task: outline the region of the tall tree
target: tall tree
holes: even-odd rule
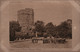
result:
[[[54,33],[54,26],[51,21],[50,23],[46,24],[45,28],[48,35],[53,35]]]
[[[9,26],[10,24],[10,41],[14,41],[15,39],[15,31],[18,31],[18,33],[21,29],[20,25],[18,21],[10,21]]]
[[[72,38],[72,27],[70,21],[67,20],[67,21],[62,22],[61,24],[57,26],[58,35],[62,38],[66,38],[71,36]]]
[[[39,21],[35,22],[35,32],[38,32],[40,35],[41,37],[44,31],[45,31],[44,28],[44,22],[42,21],[37,20]]]

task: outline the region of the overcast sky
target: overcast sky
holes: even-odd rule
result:
[[[15,2],[11,2],[5,9],[3,13],[6,17],[9,17],[10,21],[13,20],[17,20],[17,11],[22,9],[29,8],[33,8],[34,10],[34,21],[40,20],[46,22],[44,23],[53,22],[54,25],[58,25],[62,22],[68,19],[72,19],[72,6],[69,2],[65,1],[58,1],[46,2],[48,1],[43,2],[39,1],[41,2],[37,1],[31,2],[30,1],[28,2],[20,1],[22,2],[18,1],[13,1]]]

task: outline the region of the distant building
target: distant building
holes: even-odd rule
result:
[[[21,32],[24,34],[26,34],[32,31],[31,30],[31,29],[34,23],[34,12],[32,8],[24,8],[26,9],[19,10],[18,13],[18,19],[16,19],[20,22],[19,23],[22,28],[21,27]]]

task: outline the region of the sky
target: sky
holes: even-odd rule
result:
[[[29,8],[33,8],[34,10],[34,22],[36,22],[38,20],[45,22],[46,25],[47,23],[51,22],[55,25],[58,25],[62,22],[68,19],[72,19],[72,5],[67,1],[26,1],[28,2],[22,1],[12,1],[14,2],[10,2],[7,6],[3,12],[3,16],[4,15],[10,19],[10,21],[15,20],[17,20],[18,15],[17,17],[17,11],[22,9]]]

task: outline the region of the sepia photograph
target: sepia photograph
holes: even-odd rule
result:
[[[0,46],[1,50],[0,51],[3,52],[55,52],[53,51],[65,52],[70,51],[68,52],[76,51],[80,51],[80,39],[79,41],[80,37],[80,1],[78,0],[3,0],[1,1],[0,10],[0,18],[1,16],[0,20],[1,22],[0,24],[1,24],[0,28],[1,26],[0,42]]]
[[[10,17],[12,17],[10,21],[9,22],[9,42],[11,47],[16,48],[72,48],[72,35],[73,37],[72,32],[72,7],[69,2],[65,1],[60,1],[46,2],[42,1],[44,2],[34,1],[36,2],[12,2],[8,9],[9,9],[9,13]]]

